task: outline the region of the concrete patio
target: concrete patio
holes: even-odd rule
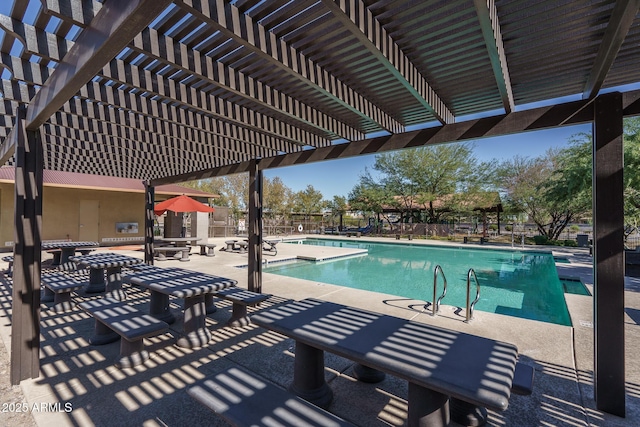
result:
[[[223,420],[193,401],[184,391],[194,382],[234,365],[239,365],[283,387],[290,383],[293,371],[294,341],[252,325],[235,329],[223,327],[230,314],[231,304],[226,301],[216,302],[219,310],[207,318],[214,337],[208,346],[195,350],[182,349],[173,345],[181,327],[181,319],[171,326],[169,332],[145,341],[152,357],[144,365],[131,369],[119,370],[112,365],[119,350],[118,342],[93,348],[87,343],[93,328],[93,319],[80,309],[58,315],[41,305],[41,375],[38,379],[23,381],[19,387],[7,385],[11,324],[11,283],[4,275],[0,279],[0,333],[4,346],[0,346],[1,401],[0,426],[114,426],[118,425],[171,426],[210,426],[227,425]],[[423,311],[424,302],[400,297],[273,275],[264,273],[263,292],[274,295],[257,309],[264,309],[288,300],[314,297],[512,343],[519,347],[520,361],[534,367],[536,372],[533,396],[512,396],[507,411],[500,413],[490,411],[488,426],[640,426],[640,357],[637,350],[640,339],[640,280],[626,277],[626,337],[627,417],[623,419],[596,411],[593,396],[593,340],[592,297],[566,294],[573,325],[569,327],[476,311],[474,320],[468,324],[463,322],[463,313],[455,307],[444,306],[437,318]],[[329,411],[360,426],[401,426],[406,421],[407,382],[389,376],[379,384],[362,384],[353,379],[351,361],[326,353],[326,379],[336,395]],[[244,289],[247,285],[247,269],[237,267],[247,264],[247,254],[221,252],[225,238],[209,240],[217,245],[215,258],[192,253],[188,263],[172,260],[156,262],[157,266],[180,267],[236,279]],[[579,277],[593,292],[591,259],[586,250],[559,248],[554,254],[568,258],[570,263],[557,263],[560,276]],[[263,255],[263,260],[270,262],[302,256],[321,259],[350,254],[348,249],[285,244],[280,243],[277,256]],[[128,286],[129,302],[145,309],[149,302],[147,292]],[[119,249],[122,254],[143,258],[143,252],[130,249]],[[180,316],[180,300],[172,300],[173,313]],[[427,241],[413,240],[413,244],[434,244]],[[26,413],[8,409],[26,407]]]

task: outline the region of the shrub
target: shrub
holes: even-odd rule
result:
[[[537,235],[533,237],[533,238],[536,245],[543,245],[548,244],[549,240],[547,236],[541,235]]]
[[[497,231],[498,229],[498,228],[497,224],[490,224],[489,226],[489,230],[493,231]]]
[[[571,247],[577,247],[577,242],[575,240],[571,239],[566,239],[568,240],[564,240],[564,246]]]
[[[506,225],[505,228],[505,230],[509,232],[512,231],[513,227],[510,225]]]

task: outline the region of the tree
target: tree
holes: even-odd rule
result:
[[[207,192],[220,195],[215,200],[216,206],[225,206],[230,208],[232,215],[236,220],[241,217],[246,210],[248,205],[248,173],[239,174],[212,178],[196,181],[191,181],[184,184],[185,186]]]
[[[291,211],[293,191],[282,182],[281,178],[276,176],[272,179],[264,178],[263,185],[263,212],[265,217],[275,219],[284,217]]]
[[[305,219],[309,219],[312,214],[321,212],[324,208],[326,204],[323,200],[323,196],[321,192],[315,189],[312,185],[308,185],[306,189],[295,193],[293,199],[293,211],[295,212],[304,214]]]
[[[501,178],[508,202],[514,209],[525,212],[536,225],[539,233],[553,239],[557,238],[568,220],[572,218],[571,212],[567,211],[560,203],[551,203],[544,189],[545,183],[550,180],[555,170],[555,161],[558,151],[550,150],[543,156],[533,159],[518,156],[513,159],[505,161],[501,164],[497,172]]]
[[[439,222],[443,214],[448,211],[443,202],[457,191],[462,189],[466,191],[476,188],[474,174],[477,169],[477,162],[473,156],[473,145],[464,143],[454,143],[435,146],[422,147],[391,153],[386,153],[376,156],[374,168],[383,175],[381,184],[385,187],[386,191],[395,195],[395,205],[403,217],[417,205],[421,207],[427,218],[427,222],[434,223]]]
[[[327,203],[327,207],[331,210],[332,217],[339,216],[339,230],[342,231],[343,227],[343,217],[347,210],[347,199],[343,196],[335,195],[332,200]]]
[[[393,195],[382,185],[377,183],[372,177],[369,170],[365,167],[365,171],[360,176],[359,181],[350,192],[348,196],[349,206],[352,211],[359,212],[366,216],[370,213],[376,215],[379,220],[381,216],[391,225],[390,218],[384,214],[384,208],[390,206],[394,201]]]

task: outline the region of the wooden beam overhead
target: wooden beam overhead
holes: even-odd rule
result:
[[[545,129],[559,126],[580,124],[593,121],[593,106],[589,99],[495,116],[386,136],[310,150],[264,158],[259,163],[261,170],[351,157],[430,145],[462,141]],[[250,162],[244,162],[209,170],[195,171],[182,175],[151,180],[154,186],[191,180],[204,179],[228,174],[248,172],[251,166]]]
[[[159,35],[157,30],[147,28],[134,38],[130,46],[136,52],[141,53],[172,67],[177,71],[181,70],[192,76],[196,77],[200,80],[239,96],[264,108],[303,124],[333,135],[333,139],[355,140],[364,138],[363,134],[356,129],[316,109],[309,106],[286,94],[258,81],[242,72],[202,54],[197,50],[189,50],[188,46],[175,40],[171,37]]]
[[[79,35],[73,47],[67,54],[46,83],[39,91],[29,105],[27,112],[27,130],[35,130],[40,126],[63,104],[77,93],[80,88],[93,78],[106,63],[120,52],[135,36],[152,22],[173,1],[169,0],[109,0],[103,6],[89,26]]]
[[[210,118],[198,117],[199,123],[194,120],[186,120],[184,114],[194,116],[191,104],[180,103],[186,108],[181,108],[144,97],[139,97],[140,101],[150,105],[146,110],[163,112],[160,118],[147,113],[146,117],[153,118],[156,122],[169,120],[174,117],[173,122],[187,127],[201,129],[205,126],[223,129],[231,127],[234,133],[246,135],[243,141],[252,144],[257,144],[276,151],[292,152],[301,149],[300,141],[291,139],[287,140],[278,134],[268,133],[261,127],[254,129],[248,126],[247,121],[236,121],[235,125],[231,125],[228,116],[221,113],[216,115],[205,109],[201,109],[203,114],[219,118]],[[14,74],[14,78],[25,82],[29,85],[22,85],[3,81],[2,91],[5,98],[25,103],[35,94],[34,85],[42,85],[48,76],[54,69],[50,68],[2,53],[3,63],[9,64]],[[153,76],[138,67],[132,66],[119,60],[113,60],[112,65],[100,76],[127,85],[131,82],[139,85],[130,87],[151,92],[158,86],[152,84]],[[110,117],[109,110],[105,104],[110,100],[116,99],[117,89],[109,86],[102,86],[101,90],[92,92],[102,95],[105,91],[107,96],[96,99],[75,98],[69,101],[77,106],[76,111],[81,110],[80,104],[99,109],[102,113],[93,116],[105,120],[104,116]],[[123,110],[123,104],[113,105],[111,110]],[[251,115],[251,111],[241,112],[242,118]],[[329,141],[317,139],[322,142],[319,146],[329,145]],[[120,75],[124,76],[129,81],[119,81]],[[157,95],[164,96],[167,90],[163,89]],[[116,69],[117,76],[112,76],[111,69]],[[145,87],[141,87],[141,82],[150,82]],[[64,104],[62,110],[68,111],[68,105]],[[261,123],[260,116],[252,121]],[[131,109],[131,113],[140,114],[137,110]],[[213,101],[211,105],[218,105],[220,101]],[[316,137],[305,136],[308,141]],[[175,92],[175,89],[168,88],[168,92]],[[113,123],[117,123],[117,119],[109,119]],[[97,82],[87,84],[95,86]],[[81,112],[77,114],[85,115],[87,113]],[[293,132],[293,128],[289,128],[289,132]],[[229,137],[222,134],[218,136]]]
[[[287,140],[292,144],[320,147],[329,145],[330,141],[323,137],[309,132],[278,120],[268,118],[263,114],[244,107],[235,107],[229,102],[212,95],[200,92],[194,88],[173,79],[167,78],[121,60],[113,59],[97,75],[148,93],[152,93],[181,104],[186,108],[195,108],[206,114],[246,127],[255,129],[259,132]],[[34,37],[46,41],[47,46],[54,45],[59,48],[47,50],[47,60],[58,62],[63,61],[62,53],[70,51],[75,43],[5,17],[4,22],[20,38],[27,40]],[[281,103],[289,106],[291,111],[286,114],[291,118],[295,116],[294,112],[301,113],[306,111],[306,116],[316,118],[314,123],[305,122],[317,129],[323,127],[316,123],[325,123],[325,131],[346,138],[364,137],[358,131],[328,116],[322,114],[290,99],[286,99]],[[7,56],[7,65],[13,67],[20,76],[27,74],[23,69],[31,69],[30,75],[35,85],[42,85],[47,75],[51,74],[54,69],[13,57]],[[151,40],[145,43],[139,36],[135,39],[151,51],[158,51],[159,41],[157,35]],[[186,46],[177,47],[177,57],[186,51]],[[28,49],[35,49],[42,44],[30,43]],[[254,90],[257,94],[263,90],[262,84]],[[274,93],[271,99],[278,100],[281,96]],[[217,67],[211,66],[208,71],[215,71]],[[144,49],[139,51],[154,57]],[[163,39],[164,44],[172,42],[169,37],[169,41]],[[215,74],[223,78],[225,73]],[[132,47],[143,49],[133,43]],[[0,26],[3,21],[0,14]],[[107,91],[116,91],[114,87]],[[102,98],[97,101],[107,102]]]
[[[322,0],[323,4],[332,12],[334,16],[347,30],[351,32],[366,49],[383,64],[386,69],[439,121],[444,124],[453,123],[455,119],[453,114],[411,61],[407,58],[403,51],[387,33],[385,29],[361,0]]]
[[[80,2],[65,0],[39,0],[41,1],[44,13],[54,16],[64,21],[83,28],[89,24],[101,9],[103,4],[94,0],[81,0]]]
[[[475,6],[491,64],[506,113],[512,112],[515,108],[515,104],[506,57],[495,0],[474,0]]]
[[[609,72],[612,65],[616,58],[621,46],[631,27],[640,8],[640,0],[619,0],[616,1],[609,21],[603,37],[600,43],[597,55],[583,91],[583,99],[590,99],[595,97],[598,93]]]
[[[210,2],[204,2],[197,0],[176,0],[177,5],[256,54],[262,59],[306,84],[312,86],[328,97],[366,120],[376,122],[381,128],[393,133],[404,131],[404,126],[386,112],[366,99],[363,95],[356,92],[347,85],[307,58],[301,53],[234,6],[223,0],[217,0]]]

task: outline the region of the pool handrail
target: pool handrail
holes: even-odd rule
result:
[[[447,291],[447,280],[443,270],[440,265],[436,265],[434,269],[433,294],[432,315],[435,316],[439,310],[440,305],[441,301],[445,296]],[[442,295],[436,299],[437,293],[437,282],[438,272],[440,272],[443,278],[443,284],[444,286]]]
[[[467,276],[467,287],[466,318],[465,322],[469,322],[473,317],[473,313],[475,305],[478,301],[480,297],[480,285],[475,272],[473,268],[469,268]],[[471,279],[472,275],[474,279],[476,284],[476,296],[473,302],[470,303],[470,299]]]

